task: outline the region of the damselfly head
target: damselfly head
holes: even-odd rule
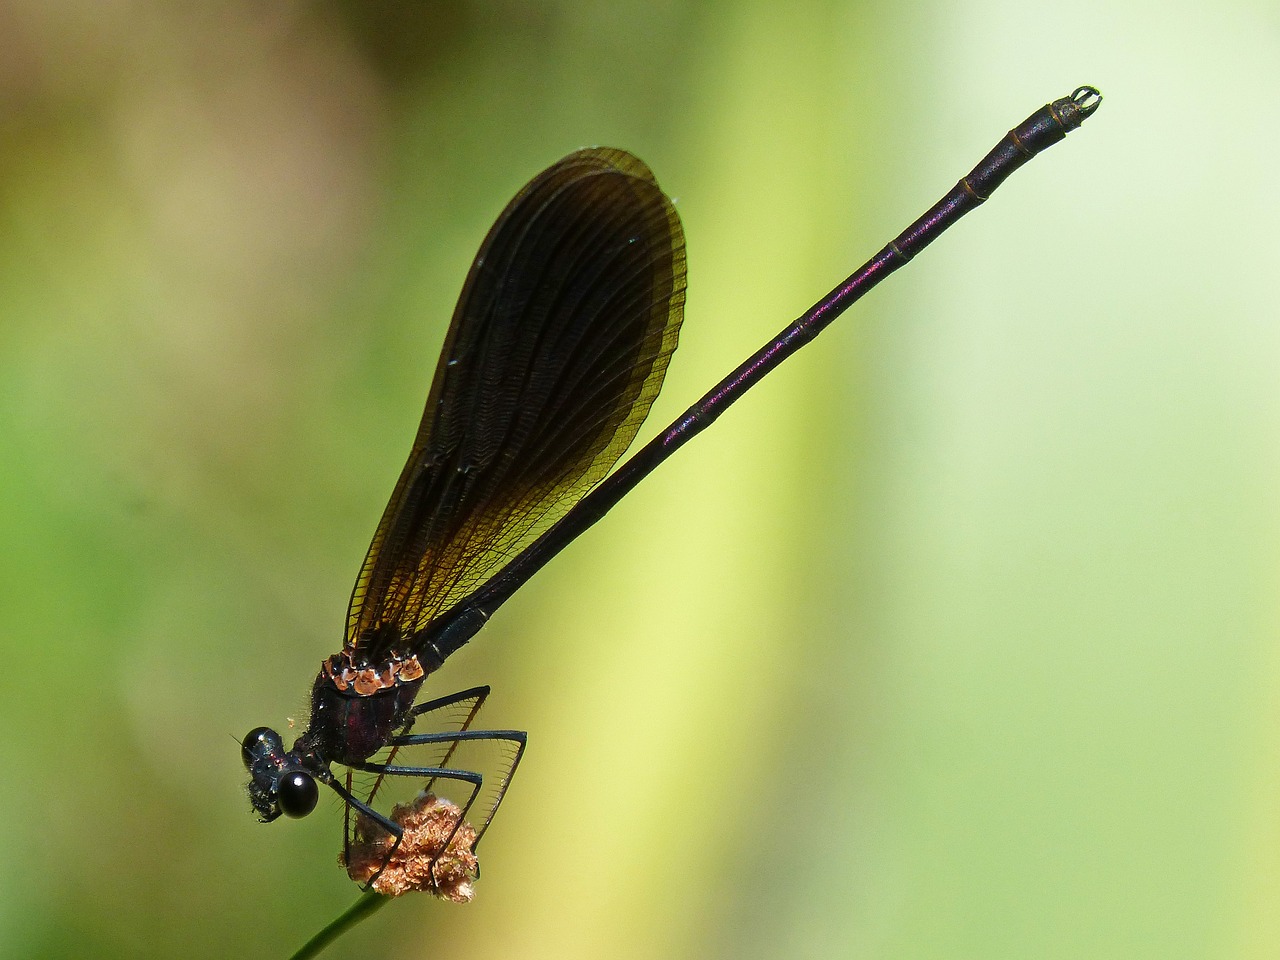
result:
[[[251,776],[247,788],[251,804],[262,822],[271,822],[283,814],[291,818],[305,817],[316,807],[319,793],[315,778],[296,754],[285,750],[281,736],[270,727],[258,727],[248,733],[242,742],[242,759]]]

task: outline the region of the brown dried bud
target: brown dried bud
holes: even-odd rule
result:
[[[374,883],[372,889],[385,896],[397,896],[413,890],[420,890],[453,902],[468,902],[473,898],[478,862],[472,850],[476,837],[475,829],[465,820],[453,831],[460,818],[460,809],[451,802],[423,792],[410,805],[395,805],[389,817],[404,830],[402,841]],[[395,839],[381,827],[361,814],[356,820],[354,835],[345,866],[352,880],[364,885],[382,866]]]

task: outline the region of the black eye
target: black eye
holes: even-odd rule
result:
[[[300,771],[292,771],[281,778],[277,786],[279,807],[285,815],[292,818],[306,817],[316,806],[318,799],[318,788],[313,778],[307,773]]]
[[[250,768],[255,759],[265,754],[283,751],[283,744],[278,734],[272,729],[265,727],[259,727],[252,730],[247,734],[242,742],[242,759],[246,768]]]

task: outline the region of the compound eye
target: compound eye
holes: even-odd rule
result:
[[[279,807],[286,816],[293,818],[306,817],[317,805],[319,792],[315,780],[307,773],[300,771],[292,771],[281,777],[277,787]]]
[[[246,768],[251,768],[254,761],[265,753],[282,752],[283,744],[278,734],[270,728],[263,726],[251,730],[242,741],[242,759]]]

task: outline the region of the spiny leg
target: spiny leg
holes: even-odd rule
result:
[[[501,773],[496,779],[498,783],[493,799],[478,828],[474,848],[479,842],[500,805],[522,757],[527,741],[527,735],[524,731],[504,730],[474,731],[465,729],[455,732],[408,734],[391,738],[389,743],[395,747],[406,747],[442,743],[450,744],[446,757],[451,759],[459,743],[467,742],[492,742],[512,744],[515,750],[507,757]],[[478,788],[471,795],[462,810],[459,821],[465,820],[479,793]],[[425,789],[431,790],[437,777],[431,777]],[[448,768],[454,779],[458,779],[456,768]],[[411,769],[406,767],[399,767],[395,771]]]
[[[482,685],[415,705],[398,733],[399,737],[407,734],[420,718],[433,713],[441,714],[443,721],[438,724],[437,731],[443,733],[453,730],[460,732],[469,730],[490,692],[489,685]],[[366,803],[372,804],[375,796],[382,784],[383,776],[379,775],[366,797]],[[436,760],[434,765],[447,768],[453,753],[452,747],[441,757]],[[398,751],[397,738],[391,738],[392,749],[383,763],[392,764]],[[456,713],[444,713],[450,707],[465,705],[469,701],[471,705]],[[428,783],[426,789],[430,791],[432,784]]]
[[[490,692],[489,685],[481,685],[415,705],[398,733],[406,735],[420,717],[435,713],[442,718],[437,728],[443,733],[451,729],[462,731],[467,730],[478,714]],[[344,825],[344,857],[349,856],[352,824],[349,805],[345,808]],[[371,806],[383,782],[384,775],[380,773],[365,795],[365,803]],[[435,765],[447,767],[453,752],[451,748]],[[383,762],[387,764],[393,763],[398,749],[394,746]],[[352,790],[352,778],[349,770],[346,777],[347,790]],[[446,712],[449,708],[464,704],[464,709],[456,712]],[[425,789],[430,790],[434,781],[427,784]]]
[[[345,801],[347,809],[347,818],[352,807],[387,831],[394,839],[391,847],[379,868],[360,889],[367,893],[384,870],[403,840],[403,827],[379,813],[366,803],[360,800],[348,789],[331,779],[327,783]],[[348,838],[344,838],[344,862],[350,863],[350,852]],[[350,772],[346,778],[350,784]]]
[[[496,786],[486,798],[486,804],[477,825],[469,824],[468,818],[480,794],[486,780],[479,772],[431,765],[411,766],[368,761],[355,765],[355,769],[376,773],[380,776],[420,777],[426,780],[429,790],[439,778],[462,781],[470,786],[469,793],[449,828],[449,833],[431,858],[429,865],[433,882],[437,881],[436,866],[464,825],[475,832],[468,848],[473,854],[499,807],[524,751],[527,738],[523,731],[466,731],[407,735],[391,739],[393,745],[404,747],[429,746],[435,744],[448,744],[450,756],[460,742],[494,742],[511,746],[499,775],[490,778],[489,783]],[[479,878],[479,868],[477,864],[475,877]]]
[[[490,692],[489,686],[478,686],[419,704],[410,711],[398,734],[386,741],[389,751],[383,760],[357,763],[351,769],[376,774],[376,778],[359,809],[368,810],[387,776],[425,778],[424,792],[433,793],[437,779],[451,779],[469,784],[469,793],[444,843],[432,858],[430,865],[432,880],[436,881],[435,867],[467,819],[481,794],[486,778],[479,772],[452,766],[459,745],[466,742],[496,742],[511,745],[498,775],[489,779],[490,784],[497,783],[469,849],[474,851],[500,805],[521,758],[526,744],[526,734],[521,731],[475,731],[469,730]],[[402,748],[427,747],[438,745],[442,748],[422,758],[426,763],[398,764],[394,762]],[[402,829],[391,832],[395,841],[371,883],[382,873],[402,841],[403,833]],[[431,717],[441,729],[416,734],[408,732],[425,717]],[[348,806],[344,834],[344,847],[349,861],[353,830]],[[389,818],[377,816],[372,820],[385,829]],[[351,772],[347,772],[347,793],[351,794]]]
[[[399,766],[367,761],[352,766],[358,770],[377,773],[381,776],[399,776],[426,779],[433,784],[438,779],[450,779],[468,784],[470,788],[469,795],[465,804],[454,818],[448,834],[432,856],[428,865],[433,885],[439,886],[439,879],[436,874],[436,865],[448,850],[460,828],[466,820],[467,814],[483,787],[483,777],[476,772],[431,766]],[[403,839],[403,827],[386,817],[375,813],[372,818],[380,826],[395,836],[395,840],[378,869],[363,888],[368,890],[387,867]],[[358,808],[367,813],[372,809],[367,804],[359,803]],[[472,853],[479,838],[479,833],[471,845]]]

